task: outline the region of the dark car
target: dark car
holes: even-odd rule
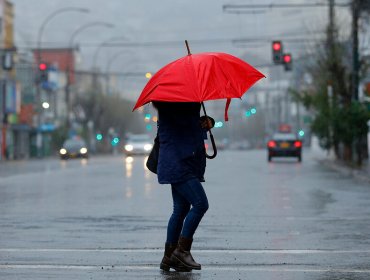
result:
[[[59,154],[61,159],[78,158],[88,158],[88,151],[86,143],[81,139],[69,139],[64,142],[63,147],[59,150]]]
[[[297,138],[295,134],[291,133],[277,133],[267,142],[268,156],[268,161],[271,161],[273,157],[297,157],[299,162],[303,161],[302,160],[302,142]]]

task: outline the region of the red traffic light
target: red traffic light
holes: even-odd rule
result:
[[[280,51],[281,49],[281,43],[279,42],[273,42],[273,45],[272,46],[274,51]]]
[[[39,65],[39,69],[40,71],[44,71],[47,70],[47,64],[45,63],[40,63]]]
[[[283,56],[283,59],[284,63],[290,63],[292,59],[291,60],[291,55],[287,54]]]
[[[272,41],[272,59],[275,64],[279,64],[283,63],[283,45],[281,41],[277,40],[276,41]]]

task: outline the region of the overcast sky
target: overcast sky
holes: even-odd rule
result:
[[[98,66],[104,70],[109,59],[119,52],[127,49],[127,53],[120,55],[112,64],[112,71],[129,71],[138,72],[155,71],[165,64],[181,56],[186,55],[186,49],[183,43],[184,39],[189,40],[192,52],[217,51],[226,52],[241,57],[249,62],[258,64],[271,62],[271,42],[258,42],[241,45],[231,43],[233,39],[262,37],[273,40],[286,38],[290,36],[310,37],[323,31],[328,21],[328,10],[324,7],[297,9],[277,9],[269,10],[263,13],[241,14],[235,14],[225,13],[222,8],[224,4],[260,4],[283,3],[310,3],[318,1],[306,0],[238,0],[130,0],[12,0],[15,6],[15,29],[17,46],[21,49],[36,46],[38,32],[42,23],[48,15],[63,7],[82,7],[91,10],[88,14],[73,12],[63,13],[55,17],[46,25],[42,38],[42,47],[66,47],[74,31],[85,24],[97,21],[102,21],[114,24],[114,28],[106,28],[99,26],[88,28],[76,35],[74,43],[81,46],[82,67],[89,70],[92,65],[92,58],[99,44],[113,37],[126,37],[128,42],[140,44],[135,47],[103,47],[99,53]],[[305,45],[286,42],[283,47],[295,56],[299,56]],[[175,41],[175,43],[167,46],[139,46],[142,42]],[[337,9],[338,21],[342,24],[348,23],[342,7]],[[144,79],[137,83],[145,83]]]

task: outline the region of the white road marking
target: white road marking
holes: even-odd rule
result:
[[[370,269],[347,269],[325,268],[307,268],[301,267],[295,268],[289,267],[285,267],[285,265],[278,266],[274,265],[273,267],[268,265],[258,266],[237,266],[227,265],[223,266],[217,265],[207,265],[206,267],[202,267],[202,271],[234,271],[277,272],[302,272],[321,273],[325,272],[346,273],[370,273]],[[17,264],[15,265],[0,265],[0,269],[64,269],[87,270],[102,270],[100,269],[109,270],[149,270],[158,271],[158,265],[130,265],[126,266],[118,265],[111,266],[91,265],[27,265]]]
[[[267,249],[263,250],[243,249],[238,250],[230,249],[193,249],[192,251],[199,253],[211,253],[222,254],[226,253],[233,254],[296,254],[370,254],[370,250],[342,250],[320,249]],[[50,248],[52,249],[44,248],[0,248],[0,252],[26,252],[33,253],[42,252],[50,252],[54,253],[61,252],[74,252],[78,253],[99,252],[124,253],[154,253],[163,252],[163,248],[150,248],[146,249],[136,248],[131,249],[127,248],[126,249],[118,248],[88,248],[84,249],[74,248],[69,249],[57,248]],[[292,234],[300,234],[297,232],[292,232]]]

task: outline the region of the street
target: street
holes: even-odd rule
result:
[[[158,185],[155,175],[144,169],[145,157],[126,158],[121,155],[92,157],[87,160],[61,161],[57,158],[0,163],[0,279],[207,279],[295,279],[346,279],[354,280],[370,278],[370,189],[368,184],[359,182],[323,167],[315,160],[321,155],[307,150],[303,153],[303,162],[299,163],[294,159],[277,159],[268,164],[265,150],[235,151],[221,151],[216,159],[208,161],[205,188],[208,196],[210,207],[194,237],[193,257],[202,264],[202,270],[189,273],[162,273],[159,269],[159,263],[162,257],[167,223],[172,207],[171,196],[168,185]]]

